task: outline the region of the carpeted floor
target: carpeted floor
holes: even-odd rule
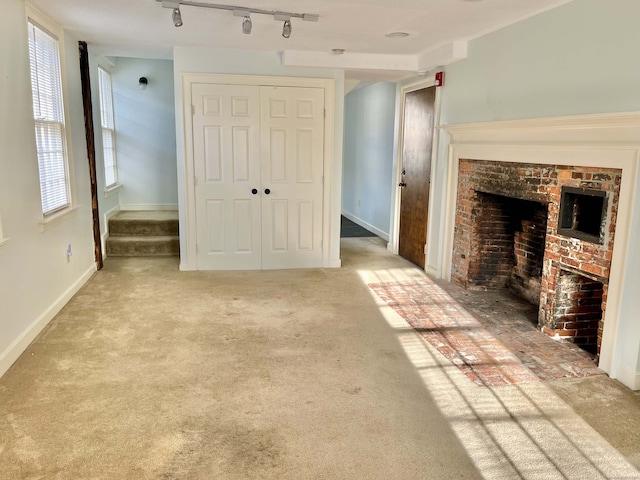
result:
[[[633,415],[637,413],[633,397],[603,376],[559,383],[551,388],[548,382],[479,388],[421,337],[398,314],[368,289],[367,284],[424,281],[424,273],[408,262],[387,252],[380,238],[351,238],[342,240],[343,268],[253,272],[180,272],[175,258],[113,258],[72,300],[0,380],[0,479],[389,479],[638,478],[638,472],[626,461],[637,459]],[[606,440],[572,409],[572,401],[585,418],[607,436]],[[597,403],[590,399],[598,387]]]

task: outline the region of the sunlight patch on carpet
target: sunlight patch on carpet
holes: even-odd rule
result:
[[[508,347],[491,333],[474,317],[438,286],[428,281],[368,284],[370,288],[393,309],[431,345],[475,383],[482,386],[497,386],[539,381],[538,377],[528,369]]]

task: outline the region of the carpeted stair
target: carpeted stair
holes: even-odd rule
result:
[[[109,219],[109,236],[106,242],[107,256],[179,256],[178,215],[177,211],[122,211]]]

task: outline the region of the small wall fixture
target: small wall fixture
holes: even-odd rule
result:
[[[180,27],[184,24],[183,23],[180,10],[179,8],[175,8],[173,9],[172,18],[175,27]]]
[[[285,38],[290,38],[292,30],[291,22],[290,20],[286,20],[283,25],[282,36]]]
[[[250,16],[249,17],[248,15],[244,17],[242,24],[242,32],[245,34],[250,34],[252,29],[252,22]]]
[[[142,90],[146,90],[148,85],[148,79],[145,77],[140,77],[139,80],[139,89]]]

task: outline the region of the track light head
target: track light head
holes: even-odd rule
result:
[[[172,16],[173,22],[175,27],[179,27],[183,26],[183,23],[180,10],[179,8],[174,8],[173,11]]]
[[[282,36],[285,38],[290,38],[292,30],[291,22],[290,20],[286,20],[283,25]]]
[[[248,16],[245,16],[242,22],[242,32],[245,34],[250,34],[252,29],[252,22],[250,16],[246,15]]]

